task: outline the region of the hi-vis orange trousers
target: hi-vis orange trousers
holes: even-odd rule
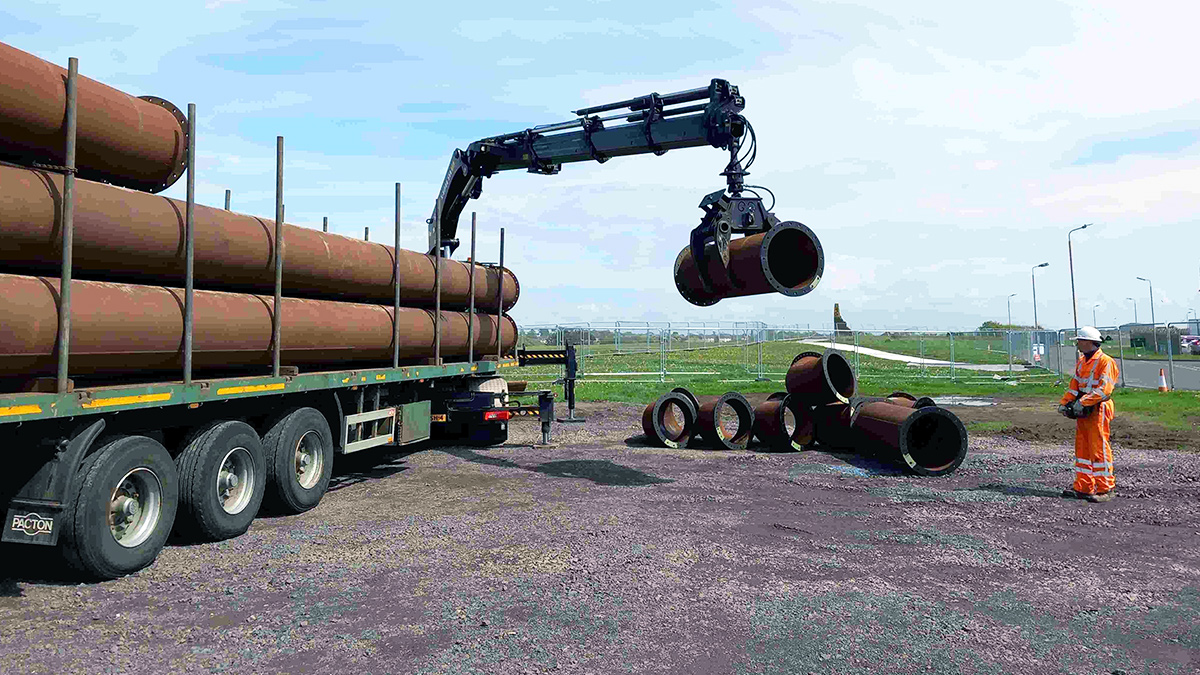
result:
[[[1075,477],[1073,489],[1077,492],[1085,494],[1101,494],[1111,491],[1115,486],[1112,449],[1110,441],[1111,423],[1114,416],[1114,403],[1110,400],[1099,404],[1091,415],[1076,420],[1075,453]]]

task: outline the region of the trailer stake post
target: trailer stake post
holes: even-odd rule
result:
[[[71,308],[71,288],[73,253],[73,220],[76,152],[78,59],[70,56],[66,89],[65,165],[62,213],[62,237],[60,287],[60,300],[56,391],[61,394],[69,390],[68,370],[68,360],[70,348]]]
[[[231,190],[226,188],[225,192],[224,209],[227,211],[231,210]],[[191,129],[191,118],[189,115],[189,124]],[[194,130],[188,134],[190,136],[194,134]],[[189,171],[191,166],[189,163]]]
[[[328,232],[328,217],[326,216],[327,217],[323,217],[323,227],[322,231],[326,233]]]
[[[195,202],[195,178],[196,168],[195,157],[196,125],[195,121],[196,107],[194,103],[189,103],[187,121],[188,128],[186,201],[185,240],[185,285],[184,308],[183,380],[185,386],[192,384],[193,358],[194,304],[194,250],[195,228],[194,218]],[[226,210],[229,204],[230,191],[226,189]]]
[[[438,239],[434,248],[435,278],[435,304],[434,327],[435,336],[434,349],[434,365],[442,365],[441,350],[441,292],[442,242],[439,228],[437,232]]]
[[[500,227],[499,254],[498,287],[497,326],[497,367],[499,367],[499,362],[502,358],[502,322],[504,315],[503,301],[504,275],[505,227]]]
[[[471,233],[469,269],[470,273],[469,288],[468,331],[468,363],[474,367],[474,334],[475,312],[475,267],[476,245],[476,212],[472,211],[471,220]]]
[[[364,241],[370,242],[369,235],[369,226],[365,226],[364,229]]]
[[[399,277],[399,259],[401,224],[401,183],[397,182],[395,186],[395,215],[393,261],[394,300],[393,305],[393,368],[399,368],[399,312],[401,295]],[[327,232],[327,218],[325,218],[325,227]]]
[[[280,373],[281,333],[281,295],[284,248],[283,236],[284,222],[283,183],[283,170],[284,140],[283,136],[277,136],[276,205],[275,233],[273,242],[274,248],[273,254],[275,266],[275,277],[273,315],[272,364],[272,377],[278,377]]]

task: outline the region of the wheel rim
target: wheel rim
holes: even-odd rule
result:
[[[305,489],[312,489],[318,482],[323,471],[324,457],[320,435],[314,430],[309,430],[297,442],[294,455],[296,477],[300,486]]]
[[[250,501],[257,483],[257,477],[252,458],[248,450],[243,447],[236,447],[228,452],[222,462],[216,478],[217,495],[223,509],[227,514],[237,514],[244,510]]]
[[[127,473],[112,491],[108,509],[108,520],[112,536],[117,543],[126,548],[133,548],[145,542],[155,530],[161,514],[163,489],[159,477],[150,468],[140,467]]]

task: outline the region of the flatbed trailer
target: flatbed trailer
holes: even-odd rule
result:
[[[516,359],[301,373],[284,367],[282,375],[97,386],[56,393],[28,392],[0,394],[0,427],[6,471],[0,481],[0,504],[6,508],[2,542],[60,547],[70,565],[93,578],[113,578],[151,564],[173,530],[198,541],[236,537],[248,528],[263,502],[275,513],[299,513],[315,507],[328,487],[334,456],[382,447],[404,446],[436,438],[488,446],[506,441],[509,420],[538,417],[547,442],[553,416],[553,395],[547,391],[522,393],[537,398],[536,404],[521,405],[498,373],[519,363]]]

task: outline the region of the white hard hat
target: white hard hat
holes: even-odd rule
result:
[[[1094,327],[1086,326],[1081,328],[1075,338],[1076,341],[1081,340],[1086,340],[1096,342],[1103,342],[1100,332]]]

